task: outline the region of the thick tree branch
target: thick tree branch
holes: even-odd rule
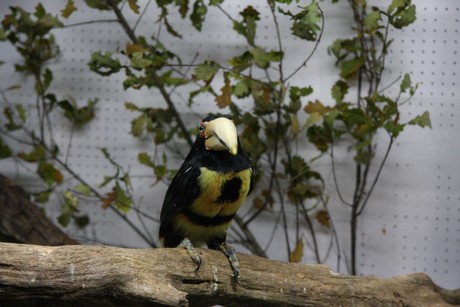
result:
[[[40,209],[30,200],[30,196],[25,192],[23,188],[16,184],[15,182],[0,174],[0,241],[9,241],[21,243],[27,243],[43,245],[54,245],[77,244],[79,243],[66,235],[62,230],[52,223]]]
[[[247,255],[239,254],[242,276],[240,285],[232,283],[230,266],[225,256],[217,251],[200,249],[204,263],[196,274],[195,265],[184,249],[129,249],[99,246],[73,246],[51,247],[0,243],[0,306],[21,304],[36,305],[43,303],[50,305],[74,304],[135,305],[157,305],[208,306],[215,303],[230,306],[278,306],[282,305],[301,306],[435,306],[449,306],[448,301],[452,304],[460,302],[460,290],[452,291],[438,288],[426,274],[412,274],[387,279],[341,275],[332,271],[324,265],[305,265],[285,263]]]

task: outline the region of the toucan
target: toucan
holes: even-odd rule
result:
[[[193,247],[198,247],[205,244],[211,249],[220,250],[227,256],[233,271],[233,278],[238,281],[240,277],[239,266],[234,248],[226,243],[227,231],[238,210],[243,204],[247,196],[252,190],[253,169],[249,158],[244,152],[238,137],[236,127],[230,117],[222,115],[213,115],[205,118],[200,122],[199,132],[193,145],[185,160],[172,180],[166,193],[160,217],[160,227],[159,231],[160,245],[164,247],[184,247],[197,265],[197,272],[202,262],[200,257]]]

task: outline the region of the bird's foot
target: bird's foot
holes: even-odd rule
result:
[[[184,238],[180,243],[178,246],[185,248],[187,252],[194,262],[196,263],[197,267],[195,271],[195,274],[200,269],[202,262],[202,260],[196,249],[194,248],[192,243],[188,238]]]
[[[236,252],[234,248],[229,245],[225,242],[222,242],[218,247],[227,257],[229,261],[233,271],[233,277],[232,275],[233,280],[239,284],[240,282],[240,268],[236,254]]]

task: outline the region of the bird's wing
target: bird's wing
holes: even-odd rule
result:
[[[200,186],[197,178],[200,176],[200,168],[194,163],[184,163],[173,179],[167,191],[160,216],[160,223],[164,225],[172,221],[175,216],[181,212],[188,206],[190,206],[200,193]]]

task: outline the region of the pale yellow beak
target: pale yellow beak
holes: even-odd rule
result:
[[[211,121],[206,125],[205,136],[205,146],[207,150],[228,150],[232,155],[236,155],[238,151],[238,147],[237,132],[235,125],[232,121],[224,117],[220,117]]]

